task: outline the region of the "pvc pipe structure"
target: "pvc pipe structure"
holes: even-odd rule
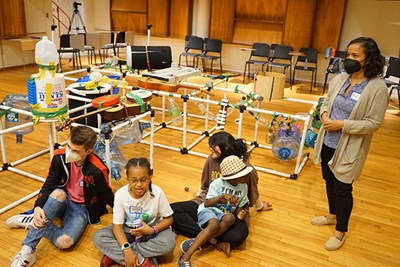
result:
[[[13,208],[30,199],[36,196],[40,191],[41,190],[38,190],[24,197],[1,209],[0,210],[0,214],[1,214]]]
[[[252,107],[252,103],[257,100],[259,101],[264,100],[262,96],[252,92],[245,87],[238,85],[233,89],[228,88],[229,83],[227,78],[223,78],[210,84],[201,85],[189,82],[185,80],[178,82],[183,87],[195,88],[196,91],[186,95],[186,88],[184,95],[162,91],[152,90],[153,95],[162,96],[162,101],[161,108],[153,107],[153,110],[161,110],[162,122],[166,124],[170,129],[182,131],[182,140],[183,148],[187,149],[186,153],[204,157],[208,156],[191,150],[194,147],[205,138],[204,132],[187,129],[187,118],[190,117],[205,119],[205,130],[208,131],[208,124],[210,120],[207,114],[202,114],[206,116],[200,116],[196,114],[187,114],[187,101],[195,101],[206,104],[207,113],[209,110],[209,105],[220,105],[220,101],[210,100],[210,94],[208,94],[206,99],[196,97],[198,93],[205,90],[209,91],[212,89],[222,91],[225,99],[229,99],[226,93],[238,93],[245,94],[249,100],[244,104],[245,108],[241,110],[237,124],[238,124],[237,138],[240,138],[242,134],[243,112],[245,111],[256,114],[275,115],[275,111],[260,109],[260,101],[257,105],[257,108]],[[312,120],[313,111],[317,105],[315,101],[311,101],[288,98],[283,98],[283,100],[309,104],[313,105],[313,108],[309,111],[307,116],[296,115],[279,112],[284,117],[290,117],[304,122],[302,134],[302,139],[300,143],[300,148],[298,153],[294,172],[290,174],[266,168],[255,166],[257,170],[289,178],[297,177],[308,159],[308,156],[303,156],[303,147],[307,129]],[[165,114],[166,110],[165,99],[167,97],[184,98],[183,109],[183,127],[178,127],[172,126],[170,121],[165,122]],[[272,149],[272,146],[261,144],[254,145],[257,141],[260,121],[256,118],[253,139],[254,137],[254,144],[250,144],[249,152],[257,148]],[[141,143],[153,145],[159,147],[177,151],[182,153],[181,149],[166,145],[160,144],[154,144],[154,138],[149,141],[142,140]],[[187,147],[186,140],[187,133],[193,133],[201,135]],[[164,128],[162,126],[154,127],[155,123],[153,121],[151,135]],[[116,75],[115,72],[100,70],[99,71]],[[137,77],[141,77],[140,75],[128,73],[127,75]],[[210,133],[214,131],[217,126],[211,127]],[[124,89],[132,89],[132,86],[124,86]],[[229,107],[233,107],[237,108],[237,105],[230,104]],[[143,138],[148,137],[150,133],[146,133]],[[223,82],[225,86],[218,86]]]

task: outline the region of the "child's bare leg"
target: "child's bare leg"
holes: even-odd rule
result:
[[[220,224],[217,220],[218,219],[210,219],[207,224],[207,227],[205,228],[198,234],[193,243],[186,252],[182,255],[181,260],[184,261],[189,261],[194,252],[202,245],[204,244],[213,237],[219,232]]]
[[[234,224],[235,220],[235,216],[232,214],[226,214],[222,219],[220,223],[220,227],[218,233],[213,237],[216,237],[222,234],[228,230],[230,226]],[[220,251],[223,251],[229,258],[230,256],[230,243],[226,242],[220,242],[216,244],[215,243],[216,248]]]
[[[219,224],[219,231],[212,237],[217,237],[227,231],[231,225],[232,226],[235,222],[235,217],[233,214],[229,213],[222,217],[222,219]]]

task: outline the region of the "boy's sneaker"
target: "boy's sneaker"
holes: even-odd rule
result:
[[[35,262],[36,260],[36,256],[32,253],[26,254],[22,254],[20,251],[17,255],[12,258],[11,262],[10,267],[28,267],[32,266]]]
[[[103,256],[100,263],[100,267],[108,267],[114,264],[115,263],[112,259],[105,255],[103,255]]]
[[[192,267],[191,263],[189,262],[191,261],[187,261],[185,262],[181,260],[182,256],[178,259],[178,266],[181,267]]]
[[[34,214],[29,214],[21,213],[23,214],[16,215],[10,218],[6,221],[6,225],[11,228],[30,228],[32,222],[34,217]]]
[[[156,267],[158,266],[157,262],[155,258],[146,258],[141,255],[142,254],[137,253],[137,255],[139,262],[139,266],[142,267]]]
[[[182,242],[180,246],[181,251],[182,253],[186,253],[188,250],[192,245],[195,239],[193,238],[189,239],[188,239]]]

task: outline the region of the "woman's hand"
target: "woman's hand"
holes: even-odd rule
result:
[[[249,213],[249,208],[250,207],[246,206],[242,208],[241,207],[237,214],[237,218],[241,220],[247,220],[247,218],[248,218],[250,214]]]
[[[34,218],[32,221],[32,227],[37,230],[40,228],[44,227],[47,224],[48,220],[46,217],[43,209],[39,207],[35,207],[34,210]]]
[[[342,120],[331,120],[329,119],[325,122],[323,122],[323,128],[328,131],[334,131],[341,130],[343,128],[344,124]]]
[[[325,130],[330,131],[335,131],[340,130],[343,128],[344,124],[344,122],[340,120],[331,120],[328,115],[327,112],[324,112],[321,116],[322,125]]]

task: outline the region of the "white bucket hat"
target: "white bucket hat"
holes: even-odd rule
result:
[[[245,165],[244,163],[239,157],[235,156],[229,156],[222,160],[222,161],[220,165],[221,171],[221,179],[225,180],[229,180],[242,177],[246,175],[251,172],[253,168]]]

